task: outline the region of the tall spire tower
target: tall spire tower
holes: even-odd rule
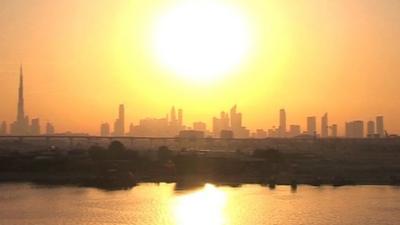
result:
[[[24,121],[25,117],[24,108],[23,84],[23,72],[22,65],[20,65],[20,78],[19,85],[18,100],[17,117],[17,121]]]
[[[17,117],[15,122],[11,124],[11,128],[10,133],[12,134],[21,135],[25,135],[30,133],[30,131],[29,118],[25,115],[24,106],[24,99],[23,78],[23,72],[22,65],[20,65],[20,71],[19,84],[18,95],[17,114],[16,118]]]

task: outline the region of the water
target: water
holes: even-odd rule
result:
[[[64,187],[40,187],[27,184],[0,184],[0,225],[7,225],[136,225],[198,225],[217,225],[228,224],[241,225],[245,224],[254,225],[273,225],[282,224],[287,225],[302,224],[306,225],[361,224],[365,225],[374,224],[387,225],[400,224],[400,188],[385,186],[348,186],[339,188],[300,186],[295,193],[287,186],[277,186],[275,190],[256,185],[247,185],[237,188],[208,185],[200,189],[183,191],[176,191],[173,184],[142,184],[130,190],[120,191],[105,191],[92,188]]]

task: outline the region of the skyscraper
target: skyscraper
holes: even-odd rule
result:
[[[367,124],[367,137],[374,137],[375,135],[375,122],[373,121],[368,121]]]
[[[328,122],[328,114],[326,113],[322,116],[321,121],[321,137],[324,138],[328,137],[328,129],[329,131]]]
[[[235,105],[231,108],[230,113],[230,125],[233,130],[236,130],[241,128],[242,126],[242,117],[241,113],[237,113],[237,105]]]
[[[182,129],[183,123],[183,110],[182,109],[178,109],[178,123],[179,129]]]
[[[30,129],[29,124],[29,120],[27,116],[25,116],[24,105],[24,98],[23,73],[22,64],[20,67],[19,87],[18,91],[18,95],[17,114],[16,121],[11,124],[11,128],[10,129],[12,134],[19,135],[24,135],[29,134]]]
[[[245,138],[249,137],[250,133],[250,131],[244,127],[242,125],[242,113],[238,113],[237,110],[237,105],[235,105],[231,108],[230,112],[230,123],[228,123],[228,127],[230,125],[230,128],[233,132],[235,137],[238,138]],[[224,129],[229,129],[227,126],[227,128]],[[229,118],[227,118],[228,119],[229,121]]]
[[[348,138],[363,138],[364,136],[364,122],[360,120],[358,120],[356,121],[346,122],[345,127],[345,136]]]
[[[170,115],[170,125],[172,126],[176,126],[178,122],[177,120],[175,107],[174,106],[171,108]]]
[[[53,125],[52,124],[48,122],[46,125],[46,134],[49,135],[53,135],[55,133],[55,129]]]
[[[0,126],[0,135],[6,135],[7,133],[7,125],[6,121],[3,121]]]
[[[316,117],[314,116],[309,116],[311,117],[307,117],[307,134],[310,135],[315,136],[316,134]]]
[[[300,125],[290,125],[289,136],[291,137],[295,137],[301,134],[301,129]]]
[[[385,137],[384,122],[384,117],[382,116],[377,116],[376,119],[376,132],[379,136],[380,138]]]
[[[41,131],[40,130],[40,120],[37,118],[33,119],[32,119],[31,123],[30,134],[33,135],[40,135]]]
[[[125,132],[125,116],[124,105],[122,104],[119,105],[119,110],[118,117],[115,121],[114,126],[114,135],[117,136],[124,136]]]
[[[331,132],[331,137],[336,138],[338,134],[338,128],[337,124],[333,124],[330,126]]]
[[[286,135],[286,113],[284,109],[280,109],[279,127],[279,136],[281,137],[285,137]]]
[[[107,123],[102,123],[100,127],[100,135],[103,136],[109,136],[110,134],[110,125]]]

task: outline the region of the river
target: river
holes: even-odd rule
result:
[[[336,188],[329,186],[316,187],[308,186],[299,186],[295,192],[288,186],[277,186],[273,189],[257,185],[243,185],[239,187],[217,187],[211,184],[191,190],[176,190],[175,184],[141,184],[129,190],[107,191],[94,188],[66,187],[55,186],[49,187],[18,183],[0,184],[0,225],[7,225],[178,225],[245,225],[297,225],[301,224],[308,225],[353,225],[357,224],[370,225],[386,225],[400,224],[400,188],[389,186],[347,186]]]

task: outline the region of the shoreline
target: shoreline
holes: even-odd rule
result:
[[[348,179],[338,181],[334,181],[327,179],[321,179],[319,183],[316,183],[308,179],[302,179],[290,180],[286,178],[280,178],[278,177],[272,181],[267,179],[262,180],[259,177],[247,178],[240,177],[236,178],[219,178],[221,179],[191,175],[193,176],[155,177],[135,177],[134,180],[130,179],[123,179],[121,184],[121,180],[109,182],[109,180],[105,186],[103,181],[99,182],[97,180],[93,183],[93,179],[97,179],[95,175],[87,173],[87,174],[54,173],[50,174],[25,172],[0,172],[0,184],[11,183],[30,183],[35,185],[56,186],[90,187],[107,190],[120,190],[132,188],[142,183],[175,183],[177,189],[183,190],[187,189],[191,189],[204,186],[207,183],[211,183],[217,186],[222,186],[239,187],[243,185],[260,185],[272,189],[279,185],[290,186],[295,189],[299,186],[304,185],[317,187],[324,186],[338,187],[345,186],[390,186],[397,187],[400,185],[389,181],[379,180],[371,180],[367,181]]]

